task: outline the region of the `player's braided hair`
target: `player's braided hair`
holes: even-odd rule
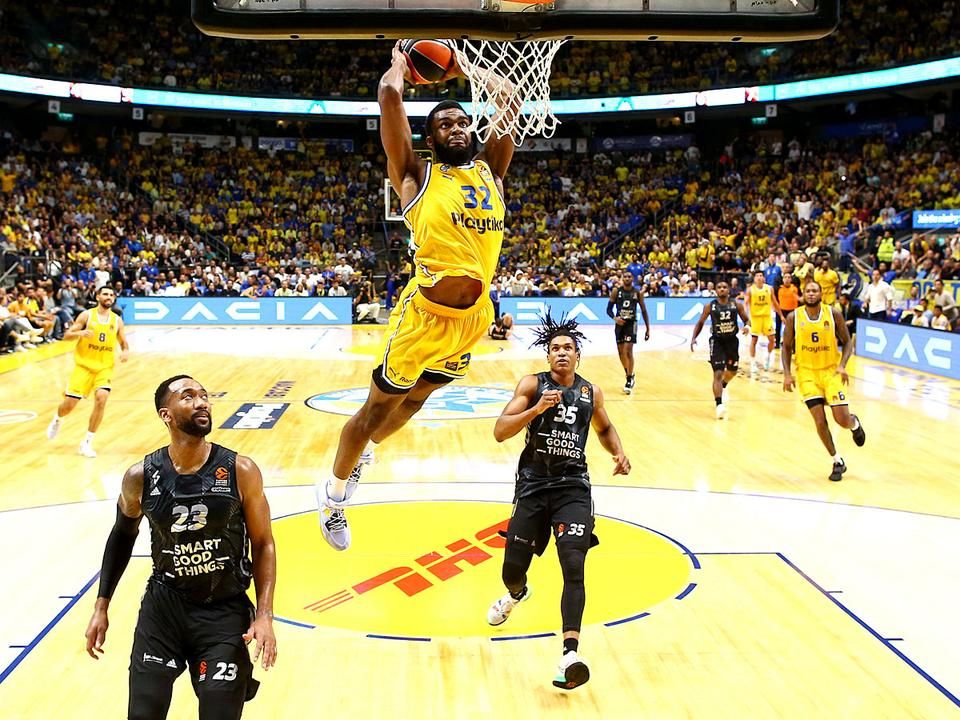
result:
[[[555,321],[548,310],[545,316],[541,317],[541,324],[539,328],[534,330],[535,341],[529,347],[542,347],[548,350],[553,339],[558,336],[565,336],[573,339],[576,351],[580,353],[582,341],[586,340],[586,336],[578,329],[578,323],[572,319],[567,319],[566,314],[560,316],[559,321]]]

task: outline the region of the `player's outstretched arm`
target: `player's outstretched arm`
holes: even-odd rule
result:
[[[380,129],[382,142],[387,158],[387,168],[389,179],[399,194],[403,208],[416,196],[422,181],[422,163],[416,155],[413,148],[412,133],[407,115],[403,105],[404,81],[409,78],[409,70],[406,59],[401,50],[401,40],[393,48],[391,66],[381,78],[378,89],[378,100],[381,111]]]
[[[621,474],[626,475],[632,470],[630,462],[624,453],[619,435],[609,418],[605,409],[603,393],[598,386],[593,385],[594,401],[594,409],[591,424],[601,444],[613,457],[615,463],[613,475]]]
[[[708,302],[704,307],[700,317],[697,321],[694,328],[691,340],[690,349],[693,353],[696,343],[696,341],[705,323],[706,319],[710,312],[711,308],[711,303]]]
[[[794,385],[794,380],[791,374],[791,365],[795,341],[795,324],[794,319],[795,313],[800,311],[799,307],[798,309],[789,313],[784,322],[783,331],[783,335],[781,343],[781,358],[784,375],[784,390],[788,392],[792,392]]]
[[[515,95],[515,86],[511,81],[492,71],[486,81],[486,88],[491,97],[496,97],[496,104],[499,109],[489,120],[490,124],[495,127],[505,122],[509,122],[521,114],[523,102]],[[503,183],[516,148],[511,132],[501,136],[493,131],[477,158],[487,163],[495,177],[502,197],[504,193]],[[464,74],[461,67],[460,73]]]
[[[138,533],[139,525],[142,517],[141,500],[143,485],[143,466],[142,461],[129,468],[124,475],[117,507],[115,524],[106,543],[101,569],[99,589],[94,611],[85,633],[87,653],[94,659],[99,659],[97,653],[102,654],[105,636],[109,626],[108,613],[109,603],[123,573],[129,562]]]
[[[262,667],[266,670],[275,664],[277,653],[276,640],[273,628],[273,601],[276,578],[276,552],[272,529],[269,505],[264,493],[261,471],[251,458],[237,455],[237,478],[242,500],[245,523],[250,537],[253,563],[253,571],[257,602],[255,618],[244,636],[246,642],[257,640],[253,659],[254,665],[262,654]]]
[[[643,290],[639,290],[637,294],[640,311],[644,321],[645,329],[645,335],[644,340],[647,341],[650,339],[650,324],[648,312],[645,303]]]
[[[496,423],[494,430],[494,436],[498,443],[516,435],[522,430],[535,418],[550,408],[555,407],[560,401],[562,394],[558,391],[548,391],[543,394],[538,402],[531,408],[531,404],[536,395],[538,381],[535,375],[526,375],[518,384],[514,396],[508,403]]]

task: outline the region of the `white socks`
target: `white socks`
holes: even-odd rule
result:
[[[363,453],[373,453],[377,449],[378,443],[370,439],[364,449]]]
[[[336,502],[340,502],[345,499],[346,491],[347,479],[342,479],[333,474],[332,473],[328,483],[328,489],[327,491],[330,499]]]
[[[834,463],[836,463],[843,464],[844,462],[840,454],[838,453],[834,455],[833,459]]]
[[[95,433],[87,431],[84,443],[92,447],[93,441],[95,434]]]
[[[860,424],[859,419],[857,416],[853,416],[854,424],[850,430],[855,431],[860,428]]]

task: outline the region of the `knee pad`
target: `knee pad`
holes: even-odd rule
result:
[[[586,553],[586,549],[579,547],[574,547],[564,544],[558,546],[558,552],[559,560],[564,580],[565,585],[583,586],[584,580],[584,572]]]

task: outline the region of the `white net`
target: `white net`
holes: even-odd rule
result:
[[[480,141],[485,143],[493,135],[499,138],[510,135],[518,147],[527,136],[551,137],[560,123],[552,111],[550,99],[550,72],[554,55],[565,40],[515,42],[458,40],[455,44],[457,60],[461,69],[470,82],[473,105],[473,127]]]

